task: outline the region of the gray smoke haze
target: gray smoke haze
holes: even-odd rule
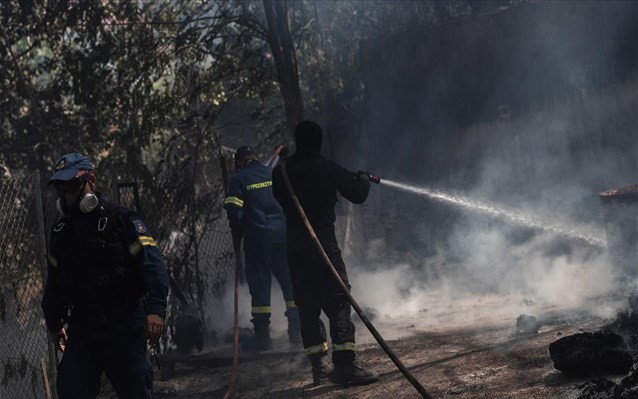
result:
[[[505,25],[467,21],[467,27],[455,32],[450,24],[419,34],[412,33],[363,43],[362,67],[366,86],[362,144],[343,153],[362,155],[358,163],[385,178],[462,197],[501,208],[605,242],[606,238],[602,208],[598,193],[608,189],[638,183],[638,88],[635,15],[637,7],[629,2],[544,2],[523,5],[530,13],[512,17]],[[622,298],[626,286],[618,283],[626,271],[618,270],[605,247],[543,229],[382,185],[372,187],[369,201],[340,217],[354,223],[352,248],[344,248],[354,296],[362,307],[371,310],[387,338],[395,338],[421,328],[428,329],[479,326],[496,321],[513,325],[521,313],[540,315],[553,310],[611,318],[627,304]],[[273,331],[281,334],[285,329],[284,307],[278,285],[273,283]],[[232,289],[215,315],[219,325],[232,325]],[[249,326],[250,299],[244,286],[240,302],[240,325]],[[562,7],[575,7],[585,23],[564,20]],[[355,166],[352,157],[337,160],[347,167]],[[360,326],[357,334],[365,341],[371,339]],[[344,237],[343,219],[337,227],[339,237]],[[601,19],[597,7],[609,7]]]
[[[442,324],[474,326],[489,319],[513,323],[519,314],[561,309],[567,312],[585,312],[600,317],[611,318],[627,304],[617,296],[624,270],[618,270],[605,248],[571,237],[523,225],[473,209],[462,209],[452,203],[444,203],[457,212],[450,225],[442,226],[431,223],[426,214],[421,218],[408,218],[399,226],[415,236],[427,237],[446,230],[445,241],[425,240],[420,245],[435,245],[430,256],[412,263],[375,261],[370,259],[383,259],[395,251],[383,237],[376,239],[368,249],[375,255],[366,257],[356,256],[350,261],[359,267],[353,271],[353,292],[360,298],[362,305],[375,309],[385,318],[411,320],[417,325],[432,328]],[[480,136],[489,132],[505,139],[484,150],[474,172],[475,180],[462,191],[457,187],[452,192],[468,198],[532,217],[536,220],[606,242],[602,205],[598,196],[599,191],[636,182],[634,162],[624,148],[601,146],[593,135],[610,128],[610,121],[625,121],[638,104],[635,94],[638,86],[634,82],[574,105],[567,103],[509,121],[471,127],[465,134]],[[392,194],[398,212],[406,212],[402,205],[416,201],[433,202],[433,198],[400,191]],[[381,197],[396,189],[382,185],[371,188]],[[615,132],[619,137],[636,135],[630,124],[626,131]],[[393,256],[409,258],[409,253],[398,253]],[[584,124],[591,135],[583,137]]]
[[[234,290],[231,280],[220,302],[215,301],[208,309],[210,313],[212,322],[212,329],[216,332],[218,339],[222,340],[225,334],[229,334],[233,328]],[[271,299],[272,314],[271,317],[271,334],[275,337],[285,334],[287,329],[287,320],[285,316],[286,307],[280,287],[273,276]],[[239,305],[238,310],[239,326],[243,328],[252,328],[251,317],[251,297],[248,289],[248,285],[245,283],[239,285]]]
[[[532,11],[524,25],[515,25],[513,35],[522,35],[508,51],[489,50],[512,42],[497,36],[485,42],[494,26],[484,26],[474,43],[496,58],[491,66],[498,74],[475,72],[481,65],[465,65],[467,76],[490,76],[490,85],[478,83],[481,99],[467,109],[476,113],[475,121],[464,125],[452,117],[460,113],[446,106],[470,101],[460,89],[449,103],[435,94],[448,95],[454,84],[434,83],[466,79],[453,64],[441,71],[389,45],[392,64],[377,65],[368,82],[367,116],[363,124],[368,131],[369,156],[362,161],[387,179],[463,197],[502,208],[605,242],[605,223],[598,192],[637,183],[638,129],[638,77],[617,66],[637,62],[627,41],[635,44],[638,31],[628,15],[636,15],[635,6],[626,14],[611,12],[612,23],[561,27],[559,13],[552,14],[554,5],[547,3]],[[610,258],[606,248],[540,228],[532,227],[418,194],[398,190],[382,185],[373,187],[369,204],[364,204],[358,226],[367,246],[351,258],[353,291],[364,306],[370,307],[386,318],[410,318],[432,328],[444,321],[474,325],[484,318],[508,317],[512,324],[520,313],[541,312],[557,308],[612,318],[626,303],[619,299],[627,285],[619,283],[625,273]],[[477,60],[461,53],[473,50],[460,47],[439,49],[459,53],[443,55],[450,63]],[[586,30],[595,29],[602,39],[590,44],[592,33]],[[451,31],[428,31],[428,35],[452,35]],[[432,51],[428,46],[412,43],[417,50]],[[375,54],[374,43],[367,43],[368,52]],[[402,67],[401,60],[409,61],[417,65]],[[555,2],[555,7],[566,7],[569,3]],[[409,74],[423,67],[422,75]],[[415,36],[405,35],[404,40],[414,40]],[[432,311],[435,306],[449,311]],[[431,81],[421,76],[431,74]]]

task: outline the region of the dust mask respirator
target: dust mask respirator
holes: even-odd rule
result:
[[[74,205],[77,204],[79,210],[83,213],[89,213],[95,209],[99,203],[99,199],[94,193],[90,192],[82,195],[70,206],[66,204],[66,202],[63,196],[59,196],[56,202],[56,209],[60,215],[65,215],[71,212]],[[90,178],[87,176],[82,187],[82,191],[83,191]]]
[[[98,198],[95,194],[91,193],[86,193],[79,198],[79,201],[77,201],[79,210],[83,213],[89,213],[97,207],[99,202]],[[63,197],[59,197],[56,202],[56,209],[60,215],[65,215],[70,213],[70,209]]]

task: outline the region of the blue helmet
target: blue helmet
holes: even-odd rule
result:
[[[68,181],[78,177],[80,171],[94,171],[94,166],[86,156],[78,153],[69,153],[58,159],[55,165],[55,171],[48,180],[48,184],[51,184],[52,182],[57,180],[62,181]]]

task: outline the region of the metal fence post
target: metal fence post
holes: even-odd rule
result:
[[[38,227],[39,245],[40,254],[39,258],[41,265],[41,270],[43,285],[46,281],[47,273],[47,262],[46,257],[47,249],[45,229],[44,225],[43,196],[40,173],[36,172],[34,179],[34,190],[36,214],[36,222]],[[51,381],[50,382],[52,389],[53,398],[57,399],[57,388],[56,384],[57,376],[57,370],[55,349],[51,341],[48,336],[48,329],[47,331],[47,343],[49,358],[48,366],[50,370]]]

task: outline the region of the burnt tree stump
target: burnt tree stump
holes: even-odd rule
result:
[[[579,375],[588,375],[594,373],[602,373],[625,374],[629,372],[633,364],[633,358],[623,338],[615,333],[598,331],[600,332],[588,332],[564,337],[550,344],[549,349],[550,355],[556,369],[568,374]]]

